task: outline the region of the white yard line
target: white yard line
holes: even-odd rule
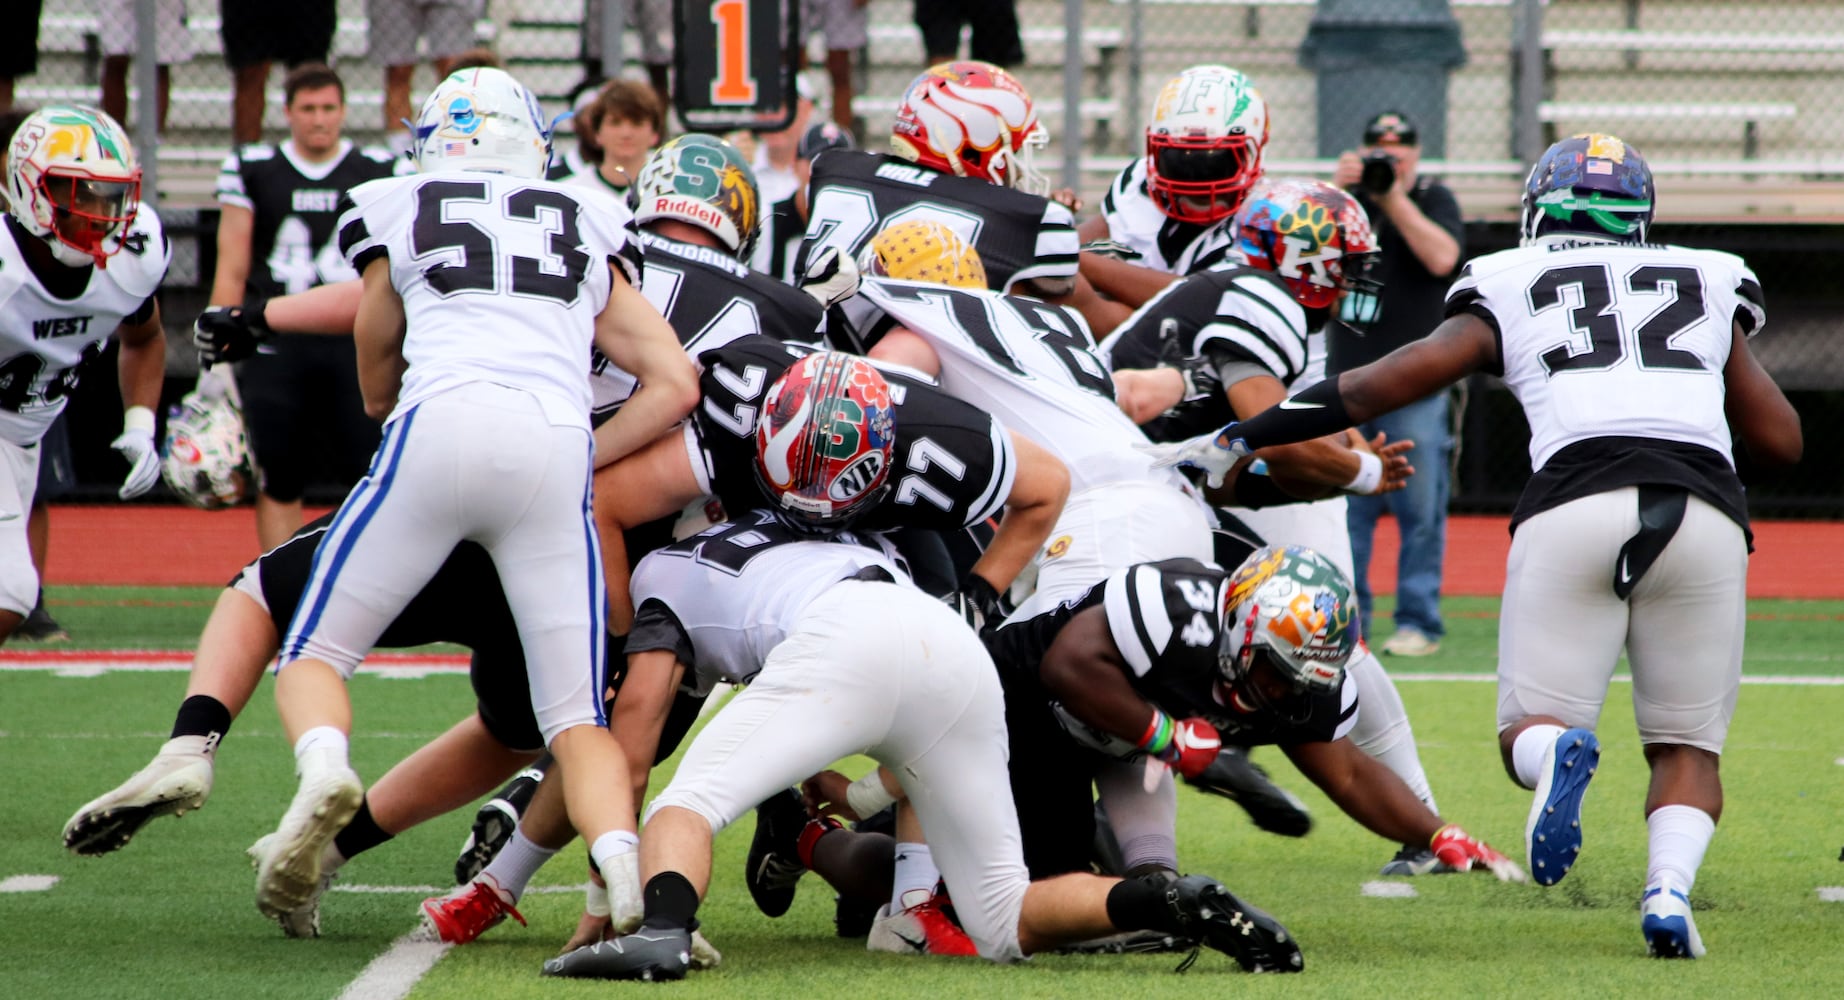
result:
[[[58,882],[60,877],[55,875],[16,875],[0,880],[0,893],[17,893],[46,891],[50,889]]]
[[[1361,894],[1367,897],[1382,898],[1418,898],[1418,892],[1412,885],[1402,882],[1390,882],[1378,880],[1364,882],[1360,888]]]
[[[451,946],[436,940],[430,940],[420,928],[395,940],[388,950],[369,963],[339,996],[337,1000],[400,1000],[411,992],[419,981],[442,957]]]

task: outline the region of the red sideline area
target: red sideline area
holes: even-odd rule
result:
[[[252,507],[209,513],[183,507],[54,505],[51,524],[51,550],[46,576],[51,585],[223,585],[258,552]],[[1844,599],[1844,522],[1757,522],[1754,526],[1756,550],[1750,564],[1749,594],[1761,598]],[[1456,595],[1500,595],[1503,589],[1505,560],[1510,540],[1505,516],[1456,516],[1449,520],[1443,592]],[[1377,593],[1394,593],[1398,539],[1393,520],[1385,518],[1377,530],[1371,580]]]

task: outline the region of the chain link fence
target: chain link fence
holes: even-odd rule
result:
[[[1270,173],[1329,177],[1336,155],[1359,144],[1363,122],[1381,110],[1404,110],[1420,123],[1424,173],[1441,176],[1456,193],[1468,222],[1468,255],[1511,245],[1523,170],[1556,137],[1586,130],[1614,132],[1644,150],[1658,177],[1660,239],[1743,252],[1758,272],[1769,298],[1770,324],[1756,351],[1805,412],[1811,433],[1844,423],[1844,292],[1833,279],[1844,263],[1844,0],[990,0],[996,8],[1015,4],[1022,61],[1013,66],[1035,97],[1052,138],[1048,165],[1093,206],[1115,173],[1142,150],[1145,119],[1161,83],[1191,64],[1231,65],[1252,77],[1271,107]],[[17,102],[100,101],[115,72],[141,149],[154,148],[162,210],[177,238],[169,315],[188,319],[202,283],[198,236],[209,236],[213,175],[233,140],[235,73],[227,63],[225,17],[258,15],[274,31],[276,13],[258,0],[41,0],[37,69],[16,81]],[[324,51],[348,84],[347,133],[357,142],[383,142],[435,83],[432,59],[486,45],[558,115],[586,81],[616,73],[642,79],[670,57],[672,0],[290,0],[291,17],[310,19],[287,36],[312,40],[312,16],[331,17]],[[872,148],[879,144],[904,88],[927,60],[914,0],[868,0],[863,44],[850,60],[853,115]],[[1502,506],[1523,481],[1522,421],[1496,386],[1477,386],[1455,498],[1461,507]],[[1785,510],[1844,515],[1844,473],[1809,462],[1789,478],[1758,491]],[[165,132],[158,142],[137,109],[153,68],[110,60],[110,52],[141,51],[146,36],[169,64]],[[821,6],[807,0],[809,78],[824,113],[832,95]],[[284,138],[279,65],[268,78],[260,125],[266,139]],[[690,16],[711,16],[711,0],[678,0]],[[621,25],[619,53],[601,52],[609,24]],[[412,60],[407,86],[386,67]],[[984,43],[963,28],[960,54]]]

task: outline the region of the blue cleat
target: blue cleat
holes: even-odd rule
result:
[[[1646,891],[1642,900],[1642,930],[1651,956],[1661,958],[1699,958],[1707,954],[1694,921],[1687,896],[1679,890],[1665,886],[1653,886]]]
[[[1536,789],[1532,808],[1527,821],[1526,843],[1531,875],[1539,885],[1554,885],[1567,874],[1578,858],[1582,843],[1580,819],[1581,805],[1590,780],[1596,771],[1600,754],[1599,742],[1593,732],[1584,728],[1572,728],[1562,734],[1545,756],[1546,765]]]

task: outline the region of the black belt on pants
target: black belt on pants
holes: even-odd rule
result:
[[[1638,488],[1639,527],[1637,532],[1622,545],[1616,564],[1613,585],[1615,595],[1624,600],[1629,599],[1632,591],[1670,542],[1681,525],[1686,512],[1689,493],[1684,488],[1642,484]]]

